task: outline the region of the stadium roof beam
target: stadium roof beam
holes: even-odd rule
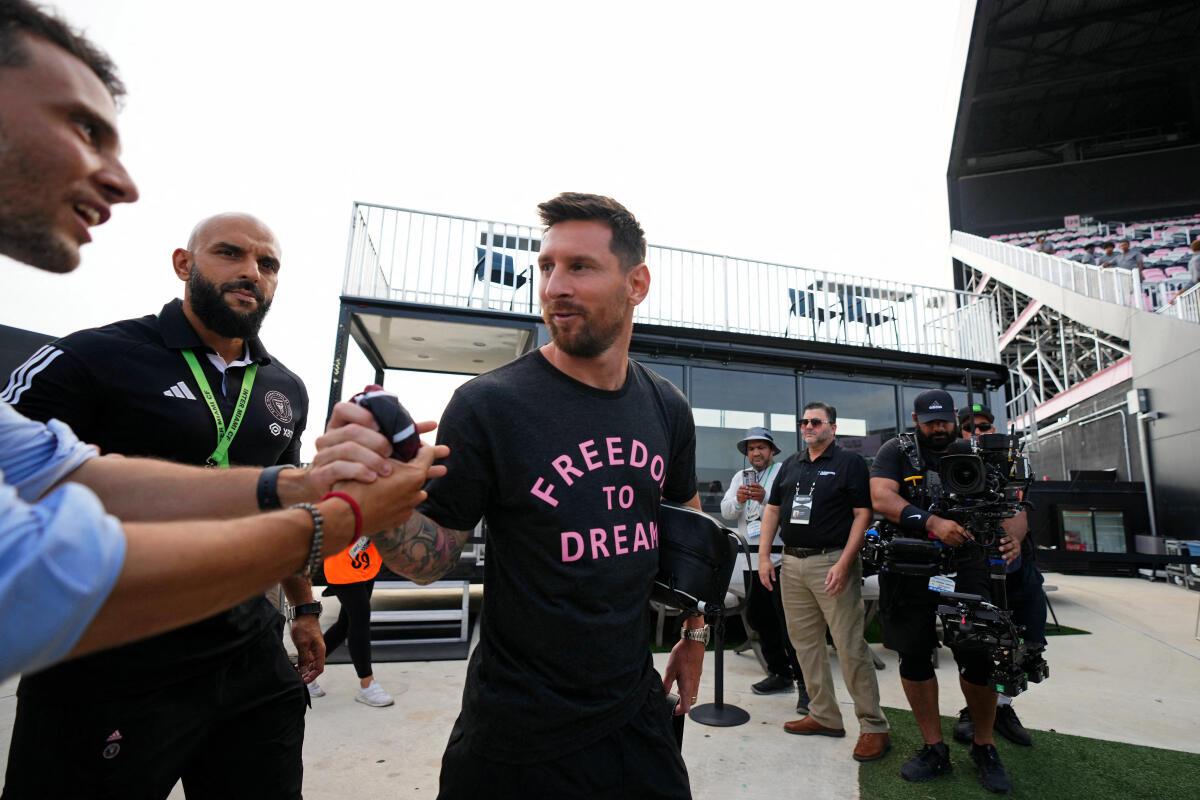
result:
[[[969,100],[975,105],[1000,98],[1009,98],[1038,93],[1045,89],[1095,81],[1102,78],[1109,79],[1123,75],[1137,73],[1200,62],[1200,52],[1191,55],[1153,62],[1139,63],[1108,70],[1102,73],[1083,73],[1072,75],[1065,75],[1053,78],[1000,88],[976,92]],[[1111,94],[1111,86],[1107,89]]]
[[[1065,29],[1080,29],[1099,22],[1120,22],[1155,28],[1160,26],[1167,10],[1184,6],[1184,12],[1194,9],[1194,0],[1145,0],[1141,2],[1127,3],[1107,9],[1090,10],[1084,13],[1055,20],[1045,20],[1044,16],[1051,3],[1045,2],[1037,23],[989,33],[985,41],[991,47],[998,43]],[[1140,14],[1159,11],[1159,18],[1154,21],[1136,19]],[[1026,3],[1021,3],[994,18],[997,23],[1005,16]]]

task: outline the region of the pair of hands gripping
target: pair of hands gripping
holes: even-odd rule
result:
[[[445,474],[446,468],[432,463],[449,455],[448,447],[423,444],[418,436],[436,429],[436,422],[413,423],[394,396],[383,393],[380,387],[372,386],[351,401],[337,403],[324,433],[316,442],[317,453],[308,472],[312,497],[320,497],[330,491],[343,492],[354,498],[362,512],[364,534],[403,525],[426,496],[423,488],[428,480]],[[291,636],[298,653],[297,666],[304,683],[311,683],[323,672],[325,653],[324,641],[317,616],[299,616],[292,623]],[[326,530],[324,554],[328,556],[340,552],[353,544],[354,533]]]

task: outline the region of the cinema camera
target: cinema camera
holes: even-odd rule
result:
[[[1021,499],[1022,492],[1030,483],[1027,463],[1015,435],[992,434],[953,442],[946,454],[941,457],[937,473],[911,479],[913,503],[939,516],[958,522],[972,534],[974,544],[986,548],[994,567],[999,567],[999,577],[1003,580],[1003,562],[998,553],[1003,521],[1018,514],[1027,504]],[[922,576],[945,574],[951,571],[951,550],[937,540],[906,537],[898,526],[883,520],[867,532],[862,553],[864,566],[877,571]],[[917,465],[915,440],[902,438],[901,446]]]
[[[1029,682],[1039,683],[1049,677],[1049,667],[1043,656],[1044,646],[1026,644],[1020,636],[1022,629],[1011,620],[1011,613],[984,600],[978,595],[943,591],[937,612],[943,623],[945,645],[958,649],[981,652],[992,660],[991,682],[997,692],[1014,697],[1027,689]]]

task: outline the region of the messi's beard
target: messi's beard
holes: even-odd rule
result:
[[[233,339],[244,339],[256,336],[271,306],[271,300],[264,300],[260,289],[249,281],[233,281],[218,286],[201,276],[198,270],[193,266],[188,278],[189,302],[192,310],[205,326],[222,337]],[[242,312],[235,311],[226,301],[224,295],[230,291],[243,291],[253,294],[257,302],[253,310]]]

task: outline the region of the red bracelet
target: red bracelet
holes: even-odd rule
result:
[[[363,535],[363,519],[361,509],[356,500],[347,493],[339,491],[334,491],[326,494],[321,498],[322,501],[333,498],[340,499],[348,503],[352,510],[355,520],[355,527],[354,536],[356,540]]]

